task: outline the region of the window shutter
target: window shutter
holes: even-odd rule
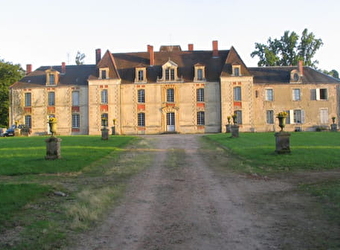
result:
[[[294,124],[294,110],[289,110],[290,122],[290,124]]]
[[[301,122],[302,124],[305,123],[305,114],[304,110],[301,110]]]
[[[320,100],[320,89],[316,89],[316,100]]]

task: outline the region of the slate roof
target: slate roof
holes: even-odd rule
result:
[[[253,80],[254,84],[290,84],[290,74],[292,70],[296,70],[299,68],[296,66],[275,66],[271,67],[248,67],[250,74],[254,76]],[[340,80],[332,77],[328,75],[322,73],[310,67],[304,66],[303,69],[302,84],[309,84],[332,83],[340,83]]]
[[[95,75],[97,70],[96,65],[70,65],[66,67],[66,74],[59,74],[59,82],[57,86],[78,85],[86,85],[88,84],[87,80],[90,74]],[[42,66],[37,69],[24,77],[19,81],[13,84],[11,87],[21,88],[25,88],[38,87],[46,86],[46,75],[45,71],[51,68],[58,71],[58,72],[62,72],[62,68],[60,64],[60,66]]]

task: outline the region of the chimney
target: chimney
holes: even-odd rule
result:
[[[149,45],[147,47],[149,55],[150,62],[150,66],[153,66],[155,62],[154,53],[154,51],[153,46]]]
[[[32,64],[27,64],[26,67],[26,75],[30,74],[32,71]]]
[[[300,76],[303,76],[303,62],[301,59],[298,63],[298,70],[300,74]]]
[[[219,56],[218,53],[218,42],[219,41],[215,40],[212,42],[213,46],[213,57],[218,57]]]
[[[194,49],[194,45],[192,44],[188,44],[188,49],[189,51],[193,51]]]
[[[95,53],[96,51],[96,64],[98,64],[101,59],[101,49],[96,49]]]
[[[65,74],[66,72],[66,63],[64,62],[62,62],[61,71],[62,74]]]

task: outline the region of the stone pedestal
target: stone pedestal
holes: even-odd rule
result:
[[[111,129],[112,135],[115,135],[115,126],[112,126]]]
[[[102,129],[101,128],[102,138],[101,136],[102,140],[108,140],[109,138],[109,131],[106,127]]]
[[[14,136],[20,136],[21,134],[21,129],[16,128],[15,130],[14,128]]]
[[[230,129],[231,127],[231,137],[236,138],[240,137],[239,136],[239,126],[237,125],[231,125]]]
[[[290,152],[290,133],[281,131],[282,132],[275,133],[276,141],[276,148],[275,152],[279,154],[291,153]]]
[[[337,132],[337,124],[331,124],[331,132]]]
[[[230,133],[231,131],[231,124],[227,124],[229,125],[226,125],[226,133]]]
[[[57,138],[52,136],[52,137],[49,138],[45,140],[46,144],[46,154],[45,159],[48,160],[52,160],[61,158],[61,148],[60,144],[62,140],[63,139]]]

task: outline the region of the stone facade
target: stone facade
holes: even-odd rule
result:
[[[187,51],[182,51],[181,46],[162,46],[158,52],[154,51],[152,46],[147,46],[147,52],[125,53],[112,53],[107,51],[102,58],[100,50],[96,50],[96,63],[92,65],[65,65],[49,67],[43,66],[31,72],[32,65],[28,65],[26,76],[10,87],[10,120],[12,124],[17,121],[30,127],[33,135],[49,134],[47,121],[49,116],[55,116],[58,121],[58,135],[100,135],[105,119],[107,128],[112,126],[115,118],[115,134],[201,133],[211,133],[226,132],[227,117],[237,113],[237,123],[240,132],[263,132],[279,130],[276,114],[282,111],[289,112],[285,131],[311,131],[323,126],[330,128],[331,117],[339,118],[339,90],[340,82],[311,68],[300,65],[288,67],[265,67],[247,68],[233,46],[230,50],[218,50],[218,41],[213,41],[212,51],[195,51],[190,43]]]

